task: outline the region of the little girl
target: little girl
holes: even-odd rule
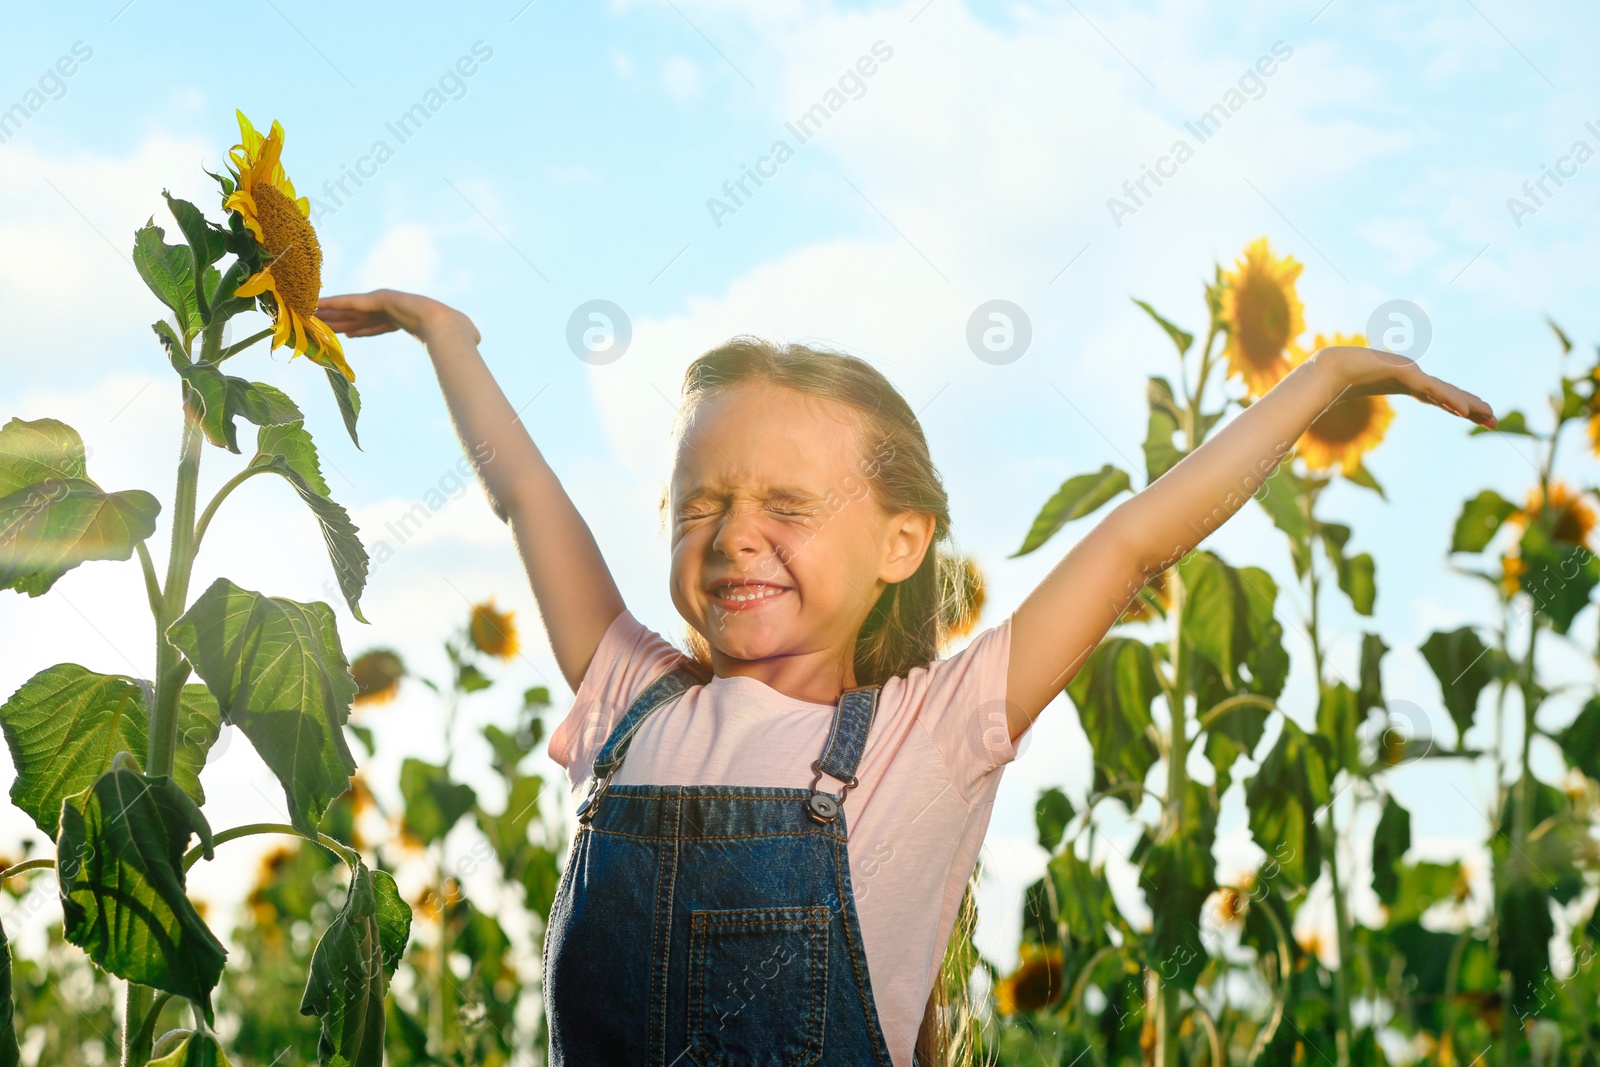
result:
[[[1157,481],[1108,512],[1012,612],[949,659],[938,659],[953,588],[936,548],[951,536],[948,502],[914,412],[871,364],[847,355],[737,338],[689,365],[665,517],[671,529],[671,598],[690,628],[686,655],[629,613],[590,532],[479,355],[479,333],[464,314],[422,296],[382,290],[323,299],[317,313],[338,332],[357,338],[403,328],[425,343],[461,439],[473,457],[495,512],[512,528],[558,664],[577,697],[548,746],[585,798],[546,932],[544,985],[552,1067],[641,1067],[933,1065],[944,1057],[929,1000],[1002,775],[1020,737],[1073,676],[1144,583],[1195,547],[1194,532],[1229,517],[1315,418],[1344,394],[1405,393],[1492,428],[1490,406],[1399,356],[1360,347],[1322,348]]]

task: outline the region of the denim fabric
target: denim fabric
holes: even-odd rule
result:
[[[579,827],[550,915],[545,945],[545,995],[550,1037],[550,1067],[832,1067],[893,1066],[873,1001],[849,872],[845,802],[875,712],[879,687],[857,687],[840,696],[826,748],[815,765],[846,784],[839,793],[778,787],[615,785],[609,783],[644,717],[694,684],[681,666],[650,685],[618,723],[596,759],[596,784],[579,809]]]

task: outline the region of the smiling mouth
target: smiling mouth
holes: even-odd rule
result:
[[[744,610],[779,598],[791,590],[786,587],[757,582],[723,582],[711,586],[708,592],[714,602],[730,610]]]

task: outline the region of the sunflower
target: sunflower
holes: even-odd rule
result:
[[[1573,545],[1587,546],[1600,519],[1594,507],[1562,481],[1551,481],[1548,502],[1537,484],[1530,490],[1525,505],[1507,517],[1505,525],[1524,530],[1529,522],[1538,521],[1544,524],[1552,541]],[[1500,582],[1503,593],[1509,597],[1518,593],[1521,577],[1527,572],[1527,565],[1517,550],[1502,555],[1503,574]]]
[[[983,575],[975,560],[969,555],[948,559],[947,581],[951,587],[944,606],[942,624],[946,640],[969,635],[975,625],[986,599],[986,593]]]
[[[1353,474],[1361,464],[1362,457],[1381,442],[1394,413],[1389,401],[1379,394],[1350,397],[1336,402],[1315,419],[1298,441],[1297,450],[1310,470],[1325,471],[1338,466],[1346,476]],[[1320,334],[1316,335],[1310,352],[1296,345],[1292,347],[1291,366],[1298,366],[1318,349],[1334,346],[1366,347],[1366,340],[1362,334],[1345,335],[1336,333],[1330,338]]]
[[[401,679],[407,674],[403,662],[397,654],[387,649],[374,649],[358,657],[351,666],[351,673],[357,684],[357,692],[353,700],[356,705],[388,703],[397,696]]]
[[[1062,949],[1058,946],[1046,948],[1030,942],[1024,942],[1019,946],[1020,962],[1016,971],[999,981],[996,987],[996,1010],[1003,1015],[1012,1015],[1019,1012],[1040,1010],[1056,1000],[1064,990]]]
[[[1228,336],[1225,350],[1229,364],[1229,374],[1241,377],[1251,397],[1260,397],[1289,371],[1290,363],[1286,351],[1304,329],[1303,306],[1295,291],[1295,281],[1304,267],[1292,257],[1274,258],[1264,236],[1251,243],[1233,271],[1222,273],[1221,300],[1221,319]]]
[[[517,653],[519,646],[517,632],[513,623],[514,612],[496,612],[492,598],[486,602],[473,606],[469,627],[469,635],[473,646],[483,653],[508,661]]]
[[[242,143],[230,150],[237,186],[224,200],[223,207],[236,213],[268,258],[263,268],[233,293],[238,298],[270,295],[269,310],[275,325],[271,349],[292,343],[293,356],[304,354],[321,365],[339,371],[352,383],[355,379],[335,332],[315,315],[320,295],[322,251],[310,219],[309,199],[298,197],[280,162],[285,132],[276,120],[264,139],[242,112],[237,111]]]

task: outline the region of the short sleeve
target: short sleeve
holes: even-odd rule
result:
[[[981,792],[983,780],[1016,757],[1016,747],[1010,736],[1007,712],[1007,680],[1010,650],[1011,616],[980,632],[963,650],[907,675],[907,698],[921,705],[916,719],[944,760],[955,788],[970,805]]]
[[[644,626],[625,608],[607,628],[581,681],[572,706],[551,735],[547,750],[551,758],[568,770],[569,782],[575,788],[589,776],[594,761],[603,743],[634,700],[654,681],[682,660],[683,654],[657,633]]]

